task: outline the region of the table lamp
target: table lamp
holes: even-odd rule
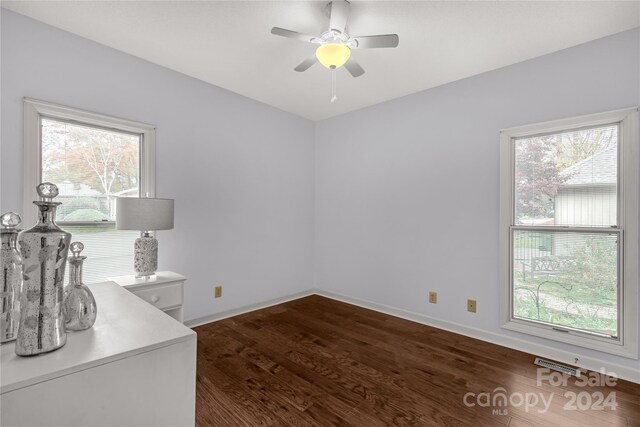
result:
[[[158,242],[153,235],[153,231],[173,229],[174,225],[174,199],[121,197],[116,200],[116,230],[137,230],[141,232],[141,236],[135,240],[134,268],[137,278],[148,278],[154,274],[157,269],[158,257]]]

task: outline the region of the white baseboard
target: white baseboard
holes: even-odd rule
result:
[[[603,368],[608,372],[615,373],[618,378],[640,384],[640,369],[635,369],[593,358],[580,356],[578,365],[574,364],[575,354],[547,346],[529,342],[523,340],[470,327],[456,323],[434,318],[421,314],[357,298],[342,295],[322,290],[315,290],[315,294],[401,318],[477,339],[524,352],[541,357],[552,359],[560,362],[598,372]]]
[[[274,299],[186,321],[185,326],[194,327],[290,301],[315,294],[343,302],[440,329],[521,351],[537,356],[552,359],[556,361],[598,372],[603,368],[608,372],[614,373],[619,378],[640,384],[640,369],[634,369],[599,359],[581,356],[578,365],[574,363],[575,354],[538,344],[507,336],[470,327],[456,323],[434,318],[421,314],[357,298],[342,295],[318,289],[312,289],[305,291]]]
[[[311,289],[309,290],[285,296],[254,304],[248,305],[218,313],[185,321],[184,325],[190,328],[225,319],[231,317],[265,308],[312,295],[317,293],[315,289]]]

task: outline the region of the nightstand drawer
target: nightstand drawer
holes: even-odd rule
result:
[[[113,281],[147,302],[153,305],[175,319],[182,323],[183,321],[183,287],[187,278],[171,271],[160,271],[151,277],[145,278],[140,278],[132,275],[109,278]]]
[[[163,286],[157,286],[150,288],[136,289],[130,290],[137,296],[160,309],[164,309],[170,307],[182,305],[182,283],[175,283]]]

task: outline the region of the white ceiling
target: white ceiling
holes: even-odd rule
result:
[[[302,74],[292,69],[314,51],[314,46],[303,42],[270,35],[270,28],[276,26],[316,35],[327,29],[328,19],[323,12],[326,2],[296,1],[3,1],[1,6],[106,45],[312,120],[319,120],[532,58],[632,28],[640,25],[640,1],[601,1],[460,2],[442,1],[353,1],[349,26],[351,35],[398,33],[401,45],[395,49],[356,50],[353,55],[367,72],[361,77],[353,78],[343,69],[338,70],[338,101],[330,104],[331,75],[328,70],[317,64]]]

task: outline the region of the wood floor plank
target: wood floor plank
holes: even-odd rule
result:
[[[313,426],[578,426],[614,426],[637,425],[640,418],[640,385],[618,380],[616,387],[580,387],[573,377],[562,387],[538,382],[532,355],[314,295],[197,327],[198,341],[196,422],[198,426],[272,425]],[[567,410],[568,394],[586,392],[616,393],[618,408]],[[502,389],[509,396],[519,394],[526,397],[531,406],[509,404],[503,407],[479,404],[478,396],[484,393],[488,396]],[[538,395],[553,398],[547,412]]]

